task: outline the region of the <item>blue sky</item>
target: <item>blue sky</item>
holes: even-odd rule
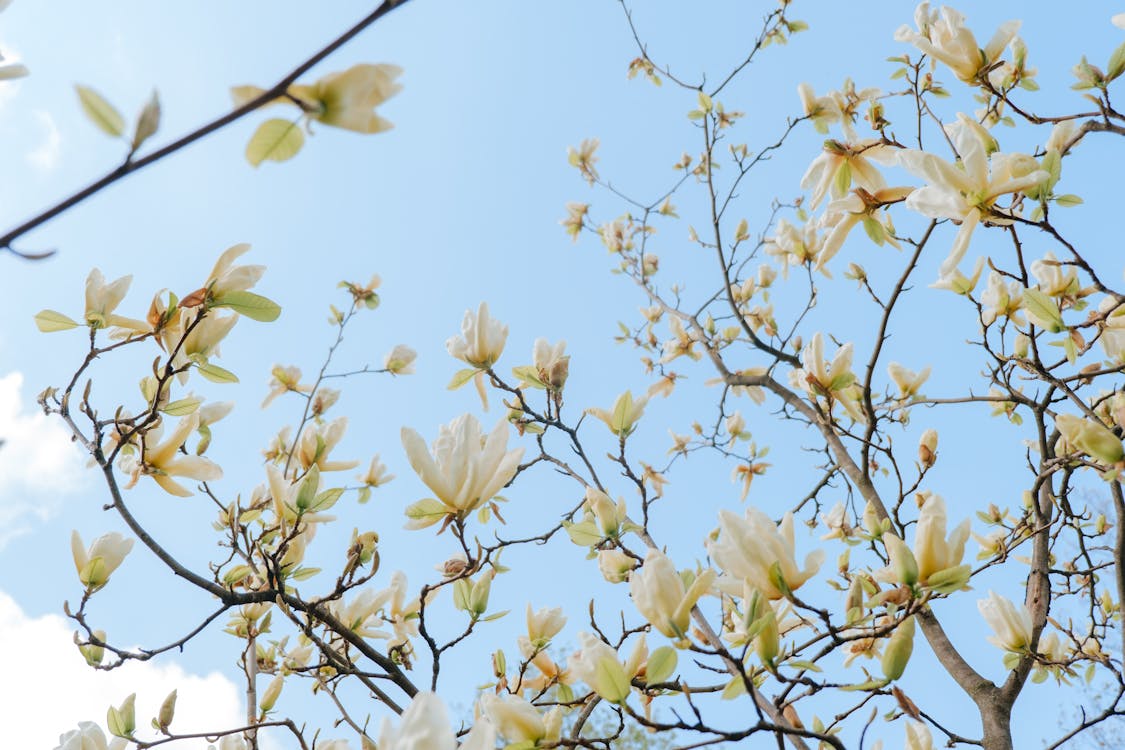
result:
[[[217,436],[213,454],[224,457],[224,492],[246,492],[261,479],[258,449],[295,412],[292,402],[258,410],[273,362],[315,369],[328,343],[327,304],[341,302],[335,284],[381,274],[383,306],[348,335],[340,369],[377,361],[397,342],[419,350],[418,376],[350,382],[339,409],[352,417],[346,453],[364,461],[378,451],[398,478],[367,506],[351,509],[321,544],[338,551],[355,524],[381,530],[385,571],[401,567],[418,583],[451,551],[450,539],[401,532],[401,507],[423,495],[399,448],[398,428],[409,424],[431,440],[439,424],[480,407],[469,388],[450,394],[443,387],[458,366],[443,350],[465,310],[485,299],[511,330],[504,365],[527,364],[534,338],[567,339],[572,360],[568,404],[605,407],[626,387],[640,393],[650,384],[631,350],[612,344],[617,320],[634,320],[643,301],[590,237],[573,246],[559,225],[567,200],[590,201],[597,218],[608,221],[624,209],[606,194],[592,192],[566,164],[566,148],[588,137],[601,138],[599,171],[625,191],[647,200],[676,178],[670,166],[699,143],[685,113],[696,104],[689,93],[625,78],[626,66],[637,53],[620,7],[614,2],[448,4],[413,0],[316,68],[314,76],[365,61],[402,65],[404,90],[379,110],[397,126],[387,134],[365,137],[321,127],[293,162],[250,168],[241,153],[259,116],[237,124],[114,186],[19,241],[19,250],[58,249],[57,257],[34,265],[0,256],[0,413],[9,443],[0,454],[0,625],[66,632],[54,619],[64,599],[80,596],[67,547],[72,527],[89,537],[119,527],[102,512],[98,485],[53,426],[35,416],[34,394],[64,379],[82,352],[82,335],[41,336],[30,317],[44,306],[79,313],[83,280],[93,264],[113,278],[132,272],[134,292],[124,307],[140,314],[155,289],[197,287],[222,249],[242,241],[255,245],[247,260],[270,266],[260,290],[283,305],[283,318],[269,326],[242,320],[224,349],[223,364],[243,379],[236,387],[196,386],[203,395],[240,404]],[[72,84],[89,84],[130,115],[158,88],[165,116],[154,144],[162,144],[229,108],[229,85],[267,85],[369,10],[367,4],[275,2],[164,4],[17,0],[0,18],[0,51],[29,65],[31,77],[0,85],[0,226],[11,226],[114,166],[121,151],[81,116]],[[889,88],[887,56],[909,51],[890,37],[913,13],[911,2],[793,3],[811,29],[753,66],[722,101],[748,115],[741,128],[750,144],[775,136],[799,109],[795,85],[808,80],[819,94],[851,75],[859,85]],[[1093,1],[1062,18],[1024,3],[998,2],[965,10],[980,39],[1006,18],[1021,17],[1047,111],[1079,108],[1068,71],[1082,53],[1103,61],[1122,38],[1107,21],[1120,5]],[[691,5],[638,4],[634,18],[652,54],[688,79],[714,78],[740,59],[769,2]],[[928,425],[942,430],[943,460],[929,479],[957,522],[988,502],[1018,503],[1012,472],[975,471],[982,445],[1017,466],[1024,435],[968,406],[960,416],[918,416],[901,439],[911,441]],[[96,605],[109,633],[150,645],[202,606],[138,548]],[[960,388],[980,367],[961,356],[965,316],[922,290],[906,299],[892,357],[915,369],[940,362],[928,387],[936,393]],[[718,507],[737,507],[739,489],[727,481],[730,467],[702,456],[673,477],[667,506],[653,524],[681,567],[698,558]],[[579,550],[562,543],[548,550],[549,566],[566,565],[567,576],[545,589],[538,569],[499,578],[496,588],[515,609],[564,603],[573,616],[565,634],[575,637],[589,592],[606,588]],[[811,484],[800,432],[747,403],[741,407],[759,441],[772,444],[775,469],[756,483],[750,499],[779,515],[793,489]],[[638,436],[638,453],[654,464],[668,446],[667,428],[683,433],[693,419],[713,419],[714,391],[704,390],[705,369],[696,369],[674,399],[652,404]],[[822,138],[807,128],[742,191],[740,209],[756,229],[772,198],[791,199]],[[211,549],[206,517],[149,487],[133,492],[139,512],[184,556],[201,561]],[[1098,252],[1111,253],[1118,242],[1089,220],[1116,205],[1098,163],[1079,154],[1068,162],[1067,180],[1093,182],[1069,229]],[[90,681],[85,703],[73,697],[29,724],[26,746],[42,746],[81,718],[99,719],[128,689]],[[511,650],[521,618],[513,615],[464,650],[449,687],[452,702],[467,707],[493,641]],[[513,525],[573,504],[576,489],[542,475],[512,494]],[[684,273],[690,291],[712,282],[685,239],[694,198],[685,196],[679,222],[656,239],[661,257]],[[869,324],[844,281],[830,286],[810,323],[845,338]],[[232,673],[235,642],[220,633],[174,661],[193,674]],[[985,675],[1001,678],[1000,653],[988,645],[969,593],[960,641]],[[1049,687],[1032,687],[1017,708],[1023,741],[1056,734],[1054,712],[1036,712],[1037,694],[1060,700]],[[40,711],[53,689],[47,675],[82,671],[72,647],[51,671],[34,665],[21,713]],[[144,370],[107,363],[97,387],[127,397]],[[157,704],[177,676],[153,670],[143,678]],[[998,130],[1005,150],[1032,150],[1049,132],[1045,127],[1011,142]],[[848,250],[871,270],[887,250],[852,241]],[[937,707],[947,688],[938,680],[916,688]],[[1120,146],[1100,144],[1099,159],[1120,158]],[[920,637],[918,673],[933,672]],[[892,748],[902,735],[897,724],[883,732]],[[534,565],[534,556],[512,555],[507,564]],[[1020,597],[1012,580],[988,582]],[[988,253],[985,233],[972,252]],[[944,257],[937,251],[922,278]]]

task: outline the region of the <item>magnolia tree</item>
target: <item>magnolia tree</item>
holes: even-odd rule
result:
[[[571,149],[570,162],[599,197],[568,206],[565,231],[611,252],[615,271],[645,307],[619,338],[637,349],[647,373],[609,405],[574,404],[567,396],[568,375],[595,364],[569,360],[564,341],[515,342],[482,301],[445,345],[457,368],[449,386],[502,411],[485,423],[466,413],[442,425],[404,425],[400,447],[430,496],[409,498],[403,521],[356,527],[343,549],[319,551],[324,526],[341,523],[391,479],[380,457],[344,456],[347,417],[334,414],[342,376],[411,374],[416,354],[405,343],[358,372],[339,369],[333,360],[348,328],[379,305],[378,282],[345,282],[324,359],[273,367],[269,398],[300,403],[300,419],[266,441],[258,485],[232,487],[221,479],[227,458],[208,449],[233,405],[223,401],[220,344],[248,334],[239,318],[270,323],[280,307],[252,291],[266,268],[242,263],[247,244],[223,251],[209,276],[181,289],[128,294],[130,282],[90,271],[83,301],[64,295],[35,318],[42,331],[88,339],[86,356],[39,401],[70,430],[105,480],[105,499],[131,533],[73,532],[77,586],[67,610],[85,661],[101,671],[182,649],[209,629],[224,629],[248,699],[245,723],[195,735],[176,730],[174,691],[155,717],[137,717],[132,696],[62,738],[60,748],[146,748],[204,737],[224,750],[273,741],[300,748],[612,747],[641,728],[681,746],[880,747],[1013,747],[1013,707],[1088,684],[1088,704],[1049,746],[1106,731],[1125,711],[1119,621],[1125,591],[1123,470],[1125,298],[1113,285],[1121,263],[1072,238],[1087,217],[1063,166],[1125,130],[1110,93],[1125,68],[1125,50],[1092,50],[1073,68],[1076,110],[1045,110],[1017,21],[981,30],[955,9],[921,5],[895,35],[888,80],[821,93],[798,85],[785,130],[759,144],[742,142],[740,102],[725,98],[741,72],[806,27],[786,1],[769,9],[741,64],[706,84],[687,80],[650,55],[641,35],[629,71],[693,100],[694,139],[655,197],[629,196],[599,174],[596,139]],[[296,82],[307,65],[272,88],[235,87],[236,111],[211,129],[272,103],[289,106],[293,117],[265,119],[246,150],[252,163],[293,157],[310,122],[373,134],[389,126],[373,109],[396,91],[397,67],[360,65],[310,82]],[[163,565],[213,602],[171,642],[126,646],[103,631],[88,604],[115,596],[113,574],[122,565]],[[1023,448],[1009,467],[980,445],[977,471],[1009,475],[1012,490],[1002,503],[948,494],[930,476],[943,454],[936,425],[992,415]],[[596,566],[608,588],[585,613],[490,596],[516,549],[557,551],[569,566]],[[670,535],[692,491],[664,492],[677,473],[714,458],[728,463],[737,484],[705,539]],[[208,508],[214,522],[189,533],[218,544],[206,565],[186,563],[137,511],[137,498],[164,492]],[[800,182],[804,198],[751,207],[742,195],[762,166],[802,129],[827,137]],[[678,378],[712,378],[714,412],[687,416],[667,455],[635,448],[651,398],[675,399]],[[772,425],[797,425],[804,450],[770,460],[804,464],[805,485],[759,497]],[[424,580],[409,580],[379,548],[391,534],[411,535],[420,550],[441,535],[459,549]],[[927,379],[953,363],[916,360],[918,336],[953,340],[970,368],[933,395]],[[126,399],[104,398],[97,368],[135,351],[141,390]],[[926,657],[976,707],[976,716],[932,698],[916,665]],[[477,651],[479,692],[466,692],[441,667],[461,648]],[[99,95],[84,88],[81,101],[100,128],[124,136],[125,120]],[[710,285],[665,279],[678,253],[712,266]],[[522,498],[520,487],[544,471],[567,481],[552,497]],[[493,619],[526,615],[526,631],[512,642],[489,640]],[[160,118],[155,99],[136,124],[125,171]],[[900,321],[910,303],[926,310],[923,320]],[[322,733],[313,708],[336,718]],[[997,649],[984,657],[974,644],[987,638]]]

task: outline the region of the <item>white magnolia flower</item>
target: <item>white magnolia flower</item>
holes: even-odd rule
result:
[[[671,560],[656,548],[649,548],[643,565],[630,576],[630,589],[634,605],[652,626],[669,638],[680,640],[686,638],[692,609],[696,603],[709,589],[715,577],[714,570],[707,569],[694,579],[690,586],[686,586]]]
[[[75,529],[71,538],[72,557],[81,582],[89,589],[93,590],[104,586],[110,576],[121,564],[134,545],[134,539],[128,539],[115,531],[99,537],[86,549],[80,535]]]
[[[446,347],[450,355],[465,362],[475,368],[483,370],[491,367],[499,358],[503,350],[508,333],[508,326],[490,317],[487,303],[482,302],[475,315],[472,311],[466,311],[462,324],[462,333],[447,340]]]
[[[987,69],[998,60],[1005,47],[1012,41],[1021,26],[1021,21],[1015,20],[1006,22],[999,27],[989,42],[982,49],[971,31],[964,26],[965,16],[950,7],[943,7],[936,14],[930,11],[928,2],[922,2],[915,11],[916,32],[904,25],[895,34],[896,41],[910,42],[925,54],[946,64],[963,82],[973,82],[982,69]]]
[[[989,642],[1006,651],[1019,653],[1026,650],[1031,642],[1033,628],[1031,614],[1026,605],[1016,605],[1006,598],[990,590],[988,599],[978,600],[978,609],[996,636],[988,638]]]
[[[79,722],[79,729],[70,731],[60,736],[59,744],[54,750],[124,750],[129,743],[125,738],[116,738],[107,742],[105,734],[99,726],[91,722]]]
[[[737,591],[741,592],[741,582],[746,581],[770,600],[782,599],[784,594],[772,577],[771,569],[776,564],[785,585],[790,591],[795,591],[817,572],[825,557],[823,549],[815,551],[806,556],[804,568],[798,568],[795,558],[795,546],[793,514],[788,512],[777,526],[764,512],[754,508],[748,508],[743,518],[728,510],[719,511],[720,525],[717,539],[707,541],[707,548],[715,565],[728,576],[739,583]]]
[[[514,476],[524,451],[523,447],[507,452],[508,423],[502,419],[486,437],[483,433],[479,421],[471,415],[466,414],[441,427],[432,447],[432,456],[421,435],[413,429],[404,427],[401,432],[401,438],[412,468],[449,512],[464,516],[491,500]]]
[[[960,161],[952,163],[933,154],[917,150],[904,149],[898,152],[899,163],[908,171],[927,181],[927,185],[912,192],[905,202],[906,206],[929,217],[951,219],[961,224],[950,253],[941,266],[940,278],[949,276],[965,255],[974,229],[983,220],[995,223],[1010,222],[1010,211],[995,205],[1002,195],[1020,192],[1036,186],[1049,177],[1034,158],[1025,154],[1000,153],[996,139],[978,123],[960,112],[957,122],[948,124],[945,128],[956,149]]]

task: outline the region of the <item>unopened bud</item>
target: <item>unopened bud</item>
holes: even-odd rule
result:
[[[903,621],[891,636],[885,648],[881,661],[881,665],[884,675],[889,682],[899,679],[903,674],[912,654],[915,625],[913,615]]]

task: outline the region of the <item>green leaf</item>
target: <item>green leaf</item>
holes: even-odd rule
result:
[[[1031,321],[1053,333],[1058,333],[1066,328],[1058,307],[1054,300],[1036,288],[1025,289],[1023,296],[1024,306],[1028,314],[1035,320]]]
[[[646,685],[652,685],[665,682],[674,672],[677,666],[678,658],[676,650],[668,645],[652,651],[647,662],[646,675]]]
[[[628,696],[630,692],[630,683],[620,662],[613,658],[606,656],[598,660],[595,665],[594,675],[595,689],[602,698],[613,703],[623,702]]]
[[[138,117],[135,128],[131,147],[134,152],[149,138],[156,133],[159,127],[161,116],[161,107],[157,93],[155,90],[151,97],[145,105]]]
[[[871,240],[877,245],[882,246],[886,240],[885,231],[883,225],[873,218],[869,216],[865,216],[863,220],[863,226],[866,233]]]
[[[306,580],[316,575],[321,572],[321,568],[309,567],[300,567],[290,572],[289,577],[296,581],[301,581]]]
[[[259,322],[272,322],[277,319],[281,311],[280,306],[266,297],[246,291],[229,291],[214,301],[213,306],[230,308],[239,314]]]
[[[1056,204],[1061,207],[1071,207],[1082,204],[1083,200],[1080,196],[1072,194],[1065,194],[1058,196],[1054,199]]]
[[[318,494],[314,500],[309,510],[313,512],[319,512],[327,510],[334,506],[344,492],[344,488],[331,488]]]
[[[532,365],[524,365],[511,368],[514,376],[525,386],[544,390],[547,386],[539,378],[538,369]]]
[[[890,683],[886,680],[870,680],[865,682],[853,685],[847,685],[839,688],[844,691],[868,691],[878,689]]]
[[[205,361],[200,361],[195,364],[200,375],[211,382],[220,383],[235,383],[239,382],[237,376],[233,373],[223,368]]]
[[[721,695],[721,700],[732,700],[746,693],[745,683],[741,677],[736,677],[727,683]]]
[[[439,522],[448,514],[449,510],[444,504],[434,498],[427,498],[411,504],[405,510],[405,515],[412,521],[407,527],[415,529],[425,528]]]
[[[188,398],[180,399],[169,403],[160,410],[164,414],[177,417],[187,416],[195,412],[199,407],[203,400],[197,397],[190,397]]]
[[[1106,75],[1107,80],[1112,80],[1120,76],[1125,70],[1125,42],[1116,48],[1108,61]]]
[[[508,614],[511,610],[504,610],[482,618],[481,618],[480,622],[488,622],[496,620],[501,618]]]
[[[458,371],[453,377],[447,387],[448,390],[456,390],[473,378],[479,370],[472,368],[466,368]]]
[[[125,125],[123,117],[113,106],[94,90],[86,86],[76,85],[75,89],[78,95],[83,111],[95,126],[111,137],[119,137],[123,135]]]
[[[785,666],[795,669],[805,670],[818,673],[823,671],[819,666],[812,662],[804,660],[790,660],[785,662]]]
[[[34,316],[34,320],[37,327],[40,331],[45,333],[61,331],[79,327],[80,324],[66,316],[53,310],[43,310]]]
[[[579,523],[563,523],[564,529],[570,538],[572,542],[580,546],[584,546],[588,547],[597,544],[603,540],[604,538],[597,526],[593,521],[584,521]]]
[[[300,151],[304,144],[304,134],[298,123],[280,118],[272,118],[260,124],[247,145],[245,153],[248,162],[256,167],[266,160],[281,162],[292,158]]]

